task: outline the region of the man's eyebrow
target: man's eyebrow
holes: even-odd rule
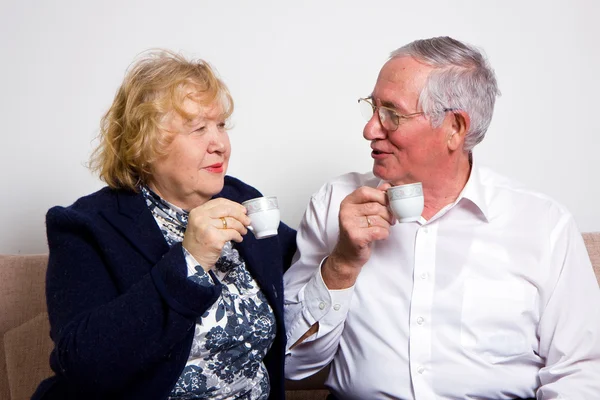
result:
[[[390,108],[400,113],[405,112],[407,111],[405,107],[390,100],[383,100],[375,96],[374,93],[371,93],[368,98],[369,99],[375,104],[376,104],[378,100],[382,106]]]
[[[396,111],[399,111],[403,109],[401,106],[391,101],[385,100],[380,100],[380,102],[382,106],[390,108]]]

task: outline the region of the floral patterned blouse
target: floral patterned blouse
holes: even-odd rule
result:
[[[267,399],[270,391],[269,375],[262,361],[275,339],[276,330],[274,314],[258,285],[246,268],[245,263],[231,242],[227,242],[214,268],[208,273],[198,264],[191,254],[184,250],[188,271],[188,278],[200,285],[207,286],[214,285],[216,280],[220,281],[223,289],[220,298],[197,320],[191,351],[186,365],[169,398],[173,400],[188,399],[242,399],[246,400]],[[170,246],[182,241],[187,224],[188,212],[165,201],[147,187],[141,189],[147,204],[164,236]]]

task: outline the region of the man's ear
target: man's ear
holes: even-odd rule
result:
[[[451,114],[446,117],[450,119],[450,133],[448,137],[448,148],[452,151],[462,149],[464,142],[466,134],[469,130],[470,124],[470,120],[469,115],[465,112],[461,110],[452,111],[447,113]]]

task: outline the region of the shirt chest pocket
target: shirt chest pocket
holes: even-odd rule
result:
[[[537,318],[535,305],[536,301],[535,289],[524,280],[516,280],[499,281],[481,278],[467,278],[464,284],[460,337],[463,348],[493,363],[501,362],[511,358],[516,358],[532,353],[536,339],[536,322]]]

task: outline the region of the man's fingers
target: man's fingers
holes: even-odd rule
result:
[[[389,224],[387,227],[375,226],[373,226],[368,229],[369,241],[370,242],[381,240],[384,240],[388,238],[390,233]]]
[[[386,217],[379,215],[369,215],[365,216],[366,227],[369,228],[375,228],[377,227],[387,229],[389,230],[391,224],[387,219]]]
[[[355,212],[357,216],[376,216],[386,221],[390,225],[392,225],[394,221],[394,217],[391,211],[388,206],[378,203],[373,202],[369,203],[366,203],[359,205]]]
[[[385,182],[383,183],[376,188],[384,192],[392,186],[389,182]]]
[[[385,191],[370,187],[364,186],[357,189],[346,197],[345,201],[352,204],[361,204],[374,202],[382,205],[386,205],[386,196]]]

